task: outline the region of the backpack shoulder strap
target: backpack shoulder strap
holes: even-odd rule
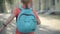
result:
[[[23,9],[22,6],[23,5],[18,5],[18,7],[21,11]]]
[[[22,5],[19,4],[18,7],[20,9],[20,13],[22,9]]]

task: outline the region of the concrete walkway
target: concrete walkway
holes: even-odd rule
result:
[[[37,30],[36,30],[35,34],[60,34],[60,19],[56,19],[51,17],[50,15],[50,17],[46,16],[43,16],[41,15],[39,16],[41,21],[41,25],[37,26]],[[7,27],[4,31],[0,33],[1,34],[15,34],[16,24],[15,18]],[[1,14],[0,15],[0,21],[4,21],[6,20],[6,18],[10,15],[8,14],[3,14],[5,15]],[[0,23],[1,23],[2,22],[0,22]]]

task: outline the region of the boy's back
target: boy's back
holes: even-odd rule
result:
[[[12,12],[15,14],[16,17],[16,21],[19,14],[21,11],[18,7]],[[34,10],[32,10],[36,18],[39,19],[38,15],[36,15],[36,11]],[[18,29],[16,29],[17,34],[18,33],[21,33],[19,32],[18,31],[17,33]],[[35,32],[30,32],[33,33]]]

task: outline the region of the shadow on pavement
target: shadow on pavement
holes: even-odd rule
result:
[[[53,29],[49,29],[48,26],[42,25],[39,27],[38,26],[38,30],[34,33],[37,34],[60,34],[60,31],[55,30]]]
[[[60,20],[60,15],[49,15],[39,14],[39,16],[41,16],[49,19],[49,18],[53,19],[57,19]]]

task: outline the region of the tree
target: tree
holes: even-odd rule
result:
[[[13,0],[8,0],[6,1],[10,4],[13,4]]]
[[[0,0],[0,13],[3,13],[4,11],[4,5],[3,7],[4,0]]]

